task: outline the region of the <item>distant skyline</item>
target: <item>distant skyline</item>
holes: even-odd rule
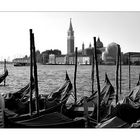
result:
[[[89,47],[90,42],[93,47],[93,38],[95,35],[98,39],[99,36],[105,47],[109,44],[113,42],[120,44],[121,48],[124,53],[129,51],[136,52],[140,52],[140,12],[0,12],[0,44],[1,48],[0,55],[0,60],[7,59],[11,60],[17,57],[22,57],[29,54],[30,43],[29,40],[29,29],[33,29],[35,36],[35,42],[36,50],[40,50],[40,52],[51,49],[59,49],[63,54],[67,54],[67,32],[69,28],[70,18],[72,19],[72,25],[74,30],[75,42],[75,47],[78,47],[79,50],[82,49],[82,44],[84,41],[85,48]]]

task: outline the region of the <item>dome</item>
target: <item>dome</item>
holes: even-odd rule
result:
[[[114,42],[113,42],[109,44],[108,44],[107,48],[117,48],[118,44]]]
[[[118,44],[114,42],[111,43],[107,46],[106,51],[109,55],[109,56],[113,57],[116,57],[117,47],[118,49]]]
[[[114,42],[111,43],[107,46],[105,51],[103,52],[102,56],[102,60],[107,61],[112,61],[116,60],[117,51],[118,47],[118,44]]]

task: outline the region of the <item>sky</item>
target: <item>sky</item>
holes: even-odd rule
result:
[[[84,41],[85,48],[89,47],[89,43],[93,44],[93,37],[100,37],[100,39],[103,43],[106,48],[110,43],[114,42],[120,45],[123,52],[127,52],[131,51],[140,52],[140,12],[106,12],[98,12],[92,11],[84,12],[62,12],[57,12],[0,12],[0,44],[1,48],[0,55],[0,60],[6,59],[11,61],[13,59],[17,57],[24,57],[25,55],[29,55],[30,50],[29,29],[33,29],[35,37],[35,42],[36,50],[40,50],[40,52],[51,49],[57,49],[61,50],[62,54],[67,54],[67,32],[69,27],[70,19],[72,17],[72,25],[74,30],[75,42],[75,47],[78,47],[78,51],[82,48],[82,44]]]

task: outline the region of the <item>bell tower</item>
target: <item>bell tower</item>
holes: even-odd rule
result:
[[[70,24],[69,29],[67,33],[67,55],[75,53],[74,52],[74,31],[72,26],[71,17],[70,19]]]

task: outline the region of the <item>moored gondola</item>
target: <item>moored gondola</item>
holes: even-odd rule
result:
[[[30,88],[30,84],[29,82],[26,86],[17,91],[13,93],[9,93],[3,94],[4,99],[5,103],[5,107],[11,111],[16,112],[14,113],[18,113],[18,111],[24,108],[24,104],[22,104],[23,99],[24,101],[24,102],[28,100],[29,96]],[[33,81],[32,87],[33,91],[35,87],[34,84],[34,83]]]
[[[112,115],[112,117],[99,125],[98,124],[98,128],[119,128],[138,127],[140,126],[139,124],[140,114],[140,86],[139,82],[140,80],[140,76],[139,79],[137,83],[136,87],[134,87],[131,91],[128,96],[127,96],[121,101],[120,101],[114,109]]]
[[[52,112],[54,113],[51,113],[39,116],[40,117],[36,117],[32,119],[16,121],[9,120],[8,118],[5,118],[5,123],[6,121],[5,126],[7,128],[84,128],[85,126],[85,121],[84,119],[74,120],[71,119],[67,117],[62,114],[57,112]]]
[[[65,81],[56,91],[49,93],[51,94],[40,94],[39,97],[39,102],[40,110],[44,109],[47,110],[52,110],[52,108],[57,108],[59,107],[66,102],[68,98],[71,93],[70,92],[72,89],[72,85],[68,75],[66,71],[66,74]],[[11,111],[12,111],[18,114],[19,115],[24,114],[29,112],[29,102],[30,84],[27,84],[27,85],[18,91],[14,93],[10,93],[4,94],[3,95],[5,99],[5,107]],[[33,106],[33,111],[35,111],[35,97],[34,97],[32,102]],[[32,88],[34,91],[35,87],[34,82],[33,83]]]
[[[6,69],[4,73],[5,74],[0,75],[0,83],[2,83],[8,75],[8,70]]]
[[[72,85],[68,75],[66,71],[66,76],[64,84],[57,90],[54,92],[50,93],[51,95],[55,94],[55,96],[50,96],[55,98],[48,98],[48,95],[40,95],[39,98],[40,115],[46,114],[54,112],[61,112],[64,105],[66,104],[67,100],[71,93],[72,87]],[[16,120],[21,120],[30,119],[31,117],[29,113],[29,95],[26,95],[26,100],[22,98],[21,98],[14,100],[15,98],[12,98],[12,100],[5,100],[6,102],[5,107],[8,109],[5,112],[6,115],[9,116],[10,119],[15,121]],[[35,98],[33,98],[32,103],[33,110],[33,114],[32,118],[36,117],[37,116],[36,113],[35,102]],[[9,106],[11,102],[11,104],[13,103],[14,105]],[[13,116],[9,114],[11,114],[12,111]],[[16,118],[15,116],[16,113]],[[19,93],[21,93],[20,91]],[[11,96],[13,97],[15,96]]]
[[[96,121],[97,118],[96,117],[97,107],[96,109],[97,105],[97,91],[95,91],[94,94],[93,94],[89,97],[82,97],[80,101],[78,101],[76,105],[74,104],[68,109],[64,110],[64,114],[71,118],[79,117],[83,117],[84,111],[84,100],[85,98],[87,103],[90,120],[91,119]],[[106,73],[105,75],[105,81],[102,89],[100,98],[101,102],[100,106],[101,108],[101,120],[102,120],[107,117],[110,113],[112,104],[114,102],[115,96],[114,88],[111,83]]]
[[[42,115],[40,114],[38,117],[35,113],[35,115],[31,117],[31,116],[27,118],[26,114],[24,118],[21,118],[17,116],[14,113],[10,112],[11,113],[10,115],[4,107],[4,101],[3,96],[1,96],[1,100],[0,111],[1,115],[0,126],[6,128],[83,128],[85,125],[85,120],[83,119],[74,120],[67,117],[60,113],[56,112],[49,113],[43,112],[46,114]],[[8,116],[13,115],[14,115],[13,119]]]

